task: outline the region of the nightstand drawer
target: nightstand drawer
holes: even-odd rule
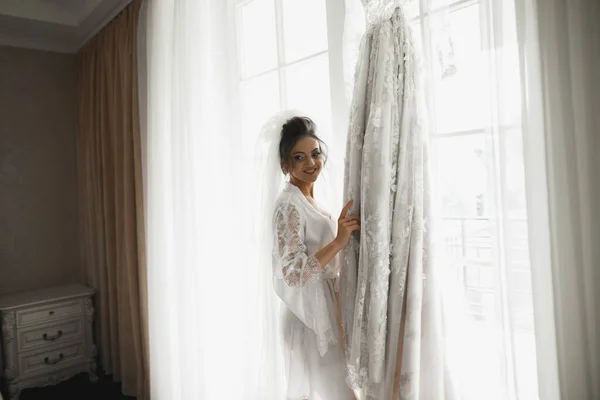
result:
[[[94,309],[93,304],[94,290],[82,284],[71,284],[26,292],[14,293],[0,297],[0,349],[0,364],[4,366],[1,372],[4,387],[9,387],[11,396],[9,400],[18,400],[20,392],[24,389],[63,381],[83,372],[87,373],[92,381],[96,380],[96,349],[93,336]]]
[[[84,360],[84,343],[80,342],[72,345],[62,347],[49,351],[35,351],[19,354],[19,371],[21,377],[41,374],[45,374],[57,369],[80,363]]]
[[[18,337],[18,352],[27,351],[44,346],[56,345],[83,337],[83,318],[77,318],[69,320],[56,322],[24,329],[17,331]]]
[[[35,324],[39,324],[77,315],[81,315],[83,312],[83,305],[82,301],[79,300],[75,301],[52,304],[36,308],[30,308],[25,310],[17,311],[17,326],[18,328]]]

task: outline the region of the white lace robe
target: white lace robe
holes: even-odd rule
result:
[[[298,400],[306,398],[310,400],[351,400],[351,392],[345,381],[345,363],[339,337],[334,287],[334,282],[338,275],[339,265],[337,258],[323,269],[314,255],[334,239],[338,223],[311,205],[298,188],[288,183],[277,201],[273,219],[274,243],[273,259],[274,277],[274,285],[276,292],[285,305],[282,315],[282,325],[284,341],[285,363],[287,381],[287,400]]]
[[[344,330],[346,334],[349,381],[359,399],[389,400],[395,392],[394,399],[437,400],[454,398],[445,366],[442,339],[438,333],[441,316],[436,294],[427,278],[429,235],[426,228],[429,215],[428,194],[427,133],[422,124],[422,107],[417,79],[417,64],[408,25],[396,2],[374,1],[366,5],[369,26],[363,38],[356,67],[353,98],[351,106],[346,160],[345,199],[355,201],[353,213],[361,214],[361,232],[344,253],[344,263],[341,273],[341,295]]]

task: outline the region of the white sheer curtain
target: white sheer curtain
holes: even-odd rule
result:
[[[598,301],[600,245],[598,164],[599,141],[598,76],[592,68],[600,64],[598,40],[598,3],[592,0],[555,0],[403,0],[422,50],[429,103],[440,215],[437,221],[449,270],[463,286],[480,341],[490,349],[485,373],[504,383],[502,398],[535,399],[599,399]],[[281,377],[273,373],[276,364],[263,356],[264,339],[277,337],[266,314],[256,313],[258,302],[271,306],[257,263],[252,221],[253,178],[254,140],[239,140],[248,127],[238,105],[245,102],[264,105],[251,119],[262,120],[280,108],[307,106],[289,96],[297,89],[309,105],[322,85],[303,72],[297,74],[280,54],[276,72],[257,77],[256,91],[250,90],[254,80],[248,79],[245,98],[239,98],[234,13],[228,2],[219,0],[146,0],[140,22],[140,110],[145,146],[151,386],[153,400],[270,399]],[[327,17],[329,66],[333,115],[343,115],[338,69],[340,1],[327,0]],[[364,28],[359,0],[346,0],[346,49]],[[254,92],[267,99],[273,77],[273,103],[254,99]],[[345,52],[345,70],[353,69],[352,53]],[[252,20],[260,22],[268,15],[259,8]],[[536,344],[540,383],[539,396],[536,369]]]
[[[147,226],[151,391],[153,400],[183,400],[260,399],[256,370],[261,371],[259,328],[265,326],[264,314],[257,315],[258,292],[250,221],[247,204],[254,194],[245,192],[241,177],[248,166],[241,153],[235,90],[236,74],[231,10],[226,1],[176,0],[149,0],[144,3],[140,26],[140,61],[142,113],[146,150],[144,155]],[[249,176],[259,184],[259,176]]]
[[[334,167],[340,164],[338,154],[344,153],[335,143],[344,143],[331,130],[338,125],[345,108],[340,101],[332,105],[332,99],[344,97],[330,89],[342,80],[328,67],[339,64],[341,34],[327,34],[330,20],[342,21],[333,0],[326,7],[321,1],[223,0],[147,0],[143,6],[140,24],[140,93],[144,152],[147,225],[151,387],[153,400],[279,399],[283,384],[282,354],[278,346],[278,301],[273,290],[271,260],[261,255],[264,227],[271,219],[260,219],[260,194],[266,172],[258,170],[256,160],[263,156],[255,147],[261,125],[280,109],[303,109],[318,122],[321,137],[330,145],[330,180],[323,180],[319,196],[328,192],[334,203],[342,183]],[[303,22],[306,16],[313,18],[311,35],[305,37],[306,27]]]
[[[535,300],[536,330],[544,333],[537,336],[541,399],[600,399],[600,299],[598,292],[600,285],[600,174],[600,112],[600,79],[598,73],[600,62],[600,3],[595,0],[517,0],[517,9],[525,101],[525,153],[531,238],[531,252]]]

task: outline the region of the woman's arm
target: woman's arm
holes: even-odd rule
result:
[[[304,224],[299,210],[294,204],[288,203],[284,203],[279,206],[276,212],[274,222],[275,222],[276,244],[277,267],[282,273],[285,284],[292,287],[301,287],[310,281],[319,278],[323,272],[323,268],[321,262],[313,255],[308,254],[306,245],[304,243]]]
[[[346,214],[351,205],[351,201],[344,208],[338,222],[338,235],[334,240],[314,255],[308,255],[304,240],[304,228],[300,213],[296,206],[289,203],[281,204],[276,212],[275,219],[275,228],[277,239],[278,256],[285,283],[290,286],[302,286],[307,282],[320,276],[324,269],[349,242],[351,233],[360,229],[358,217],[347,217]]]
[[[334,240],[319,251],[314,256],[318,261],[321,267],[323,268],[333,260],[339,251],[340,252],[343,248],[338,239],[334,239]]]
[[[354,201],[349,201],[343,209],[338,220],[338,232],[336,237],[332,242],[316,253],[315,257],[323,267],[333,260],[334,257],[345,247],[349,244],[350,238],[352,233],[360,229],[360,221],[358,217],[350,216],[346,216]]]

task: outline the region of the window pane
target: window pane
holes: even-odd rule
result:
[[[535,334],[521,331],[514,332],[514,348],[515,362],[518,398],[528,400],[539,399],[538,388],[538,384],[536,350]]]
[[[415,49],[419,54],[420,59],[423,60],[423,49],[422,40],[421,27],[421,23],[417,22],[412,24],[411,25],[411,31],[414,45]]]
[[[262,126],[273,114],[279,110],[279,88],[277,72],[273,72],[248,81],[241,85],[242,103],[243,112],[242,117],[242,130],[243,138],[242,143],[244,154],[253,159],[257,141],[258,135]]]
[[[499,107],[499,124],[504,125],[520,125],[520,121],[522,108],[521,83],[520,78],[521,74],[520,67],[518,42],[516,22],[515,17],[515,1],[503,2],[502,31],[502,40],[496,41],[494,49],[494,57],[497,64],[496,73],[497,77],[496,81],[498,86],[497,96],[497,100]]]
[[[282,0],[283,26],[284,47],[285,59],[286,63],[292,62],[299,59],[328,49],[326,2],[323,0]]]
[[[474,134],[465,136],[438,138],[435,142],[435,154],[433,158],[436,166],[436,179],[437,189],[442,202],[442,212],[445,217],[480,217],[489,215],[488,204],[488,179],[489,173],[488,168],[492,167],[488,158],[483,134]]]
[[[427,0],[425,3],[428,11],[429,10],[434,11],[439,10],[443,10],[455,3],[456,3],[462,0]]]
[[[523,133],[521,129],[501,129],[499,140],[501,150],[500,157],[500,169],[503,177],[504,201],[504,207],[507,218],[525,221],[527,215],[525,169],[523,155]],[[526,235],[527,230],[523,231]]]
[[[451,269],[452,273],[464,287],[473,316],[479,320],[494,320],[494,273],[492,257],[492,243],[491,226],[488,218],[449,217],[442,219],[441,224],[445,250],[444,267]]]
[[[294,65],[285,70],[286,94],[286,108],[297,108],[308,113],[311,118],[317,123],[323,140],[327,141],[332,138],[331,131],[331,103],[329,73],[329,63],[328,56],[325,54]]]
[[[497,80],[498,88],[496,96],[497,96],[499,124],[504,126],[519,125],[521,116],[522,106],[520,72],[518,68],[519,64],[519,57],[517,45],[506,43],[501,47],[496,48],[497,76]]]
[[[243,77],[250,77],[259,73],[264,72],[277,66],[277,53],[276,30],[274,2],[271,0],[254,0],[240,7],[239,12],[239,39],[241,46],[242,68],[242,73]]]
[[[403,5],[403,9],[405,14],[408,19],[413,19],[419,16],[420,12],[420,0],[407,0]]]
[[[442,133],[471,130],[484,127],[489,119],[489,98],[488,94],[486,58],[482,49],[479,19],[479,5],[472,5],[450,13],[439,13],[431,17],[432,31],[432,58],[436,132]]]

